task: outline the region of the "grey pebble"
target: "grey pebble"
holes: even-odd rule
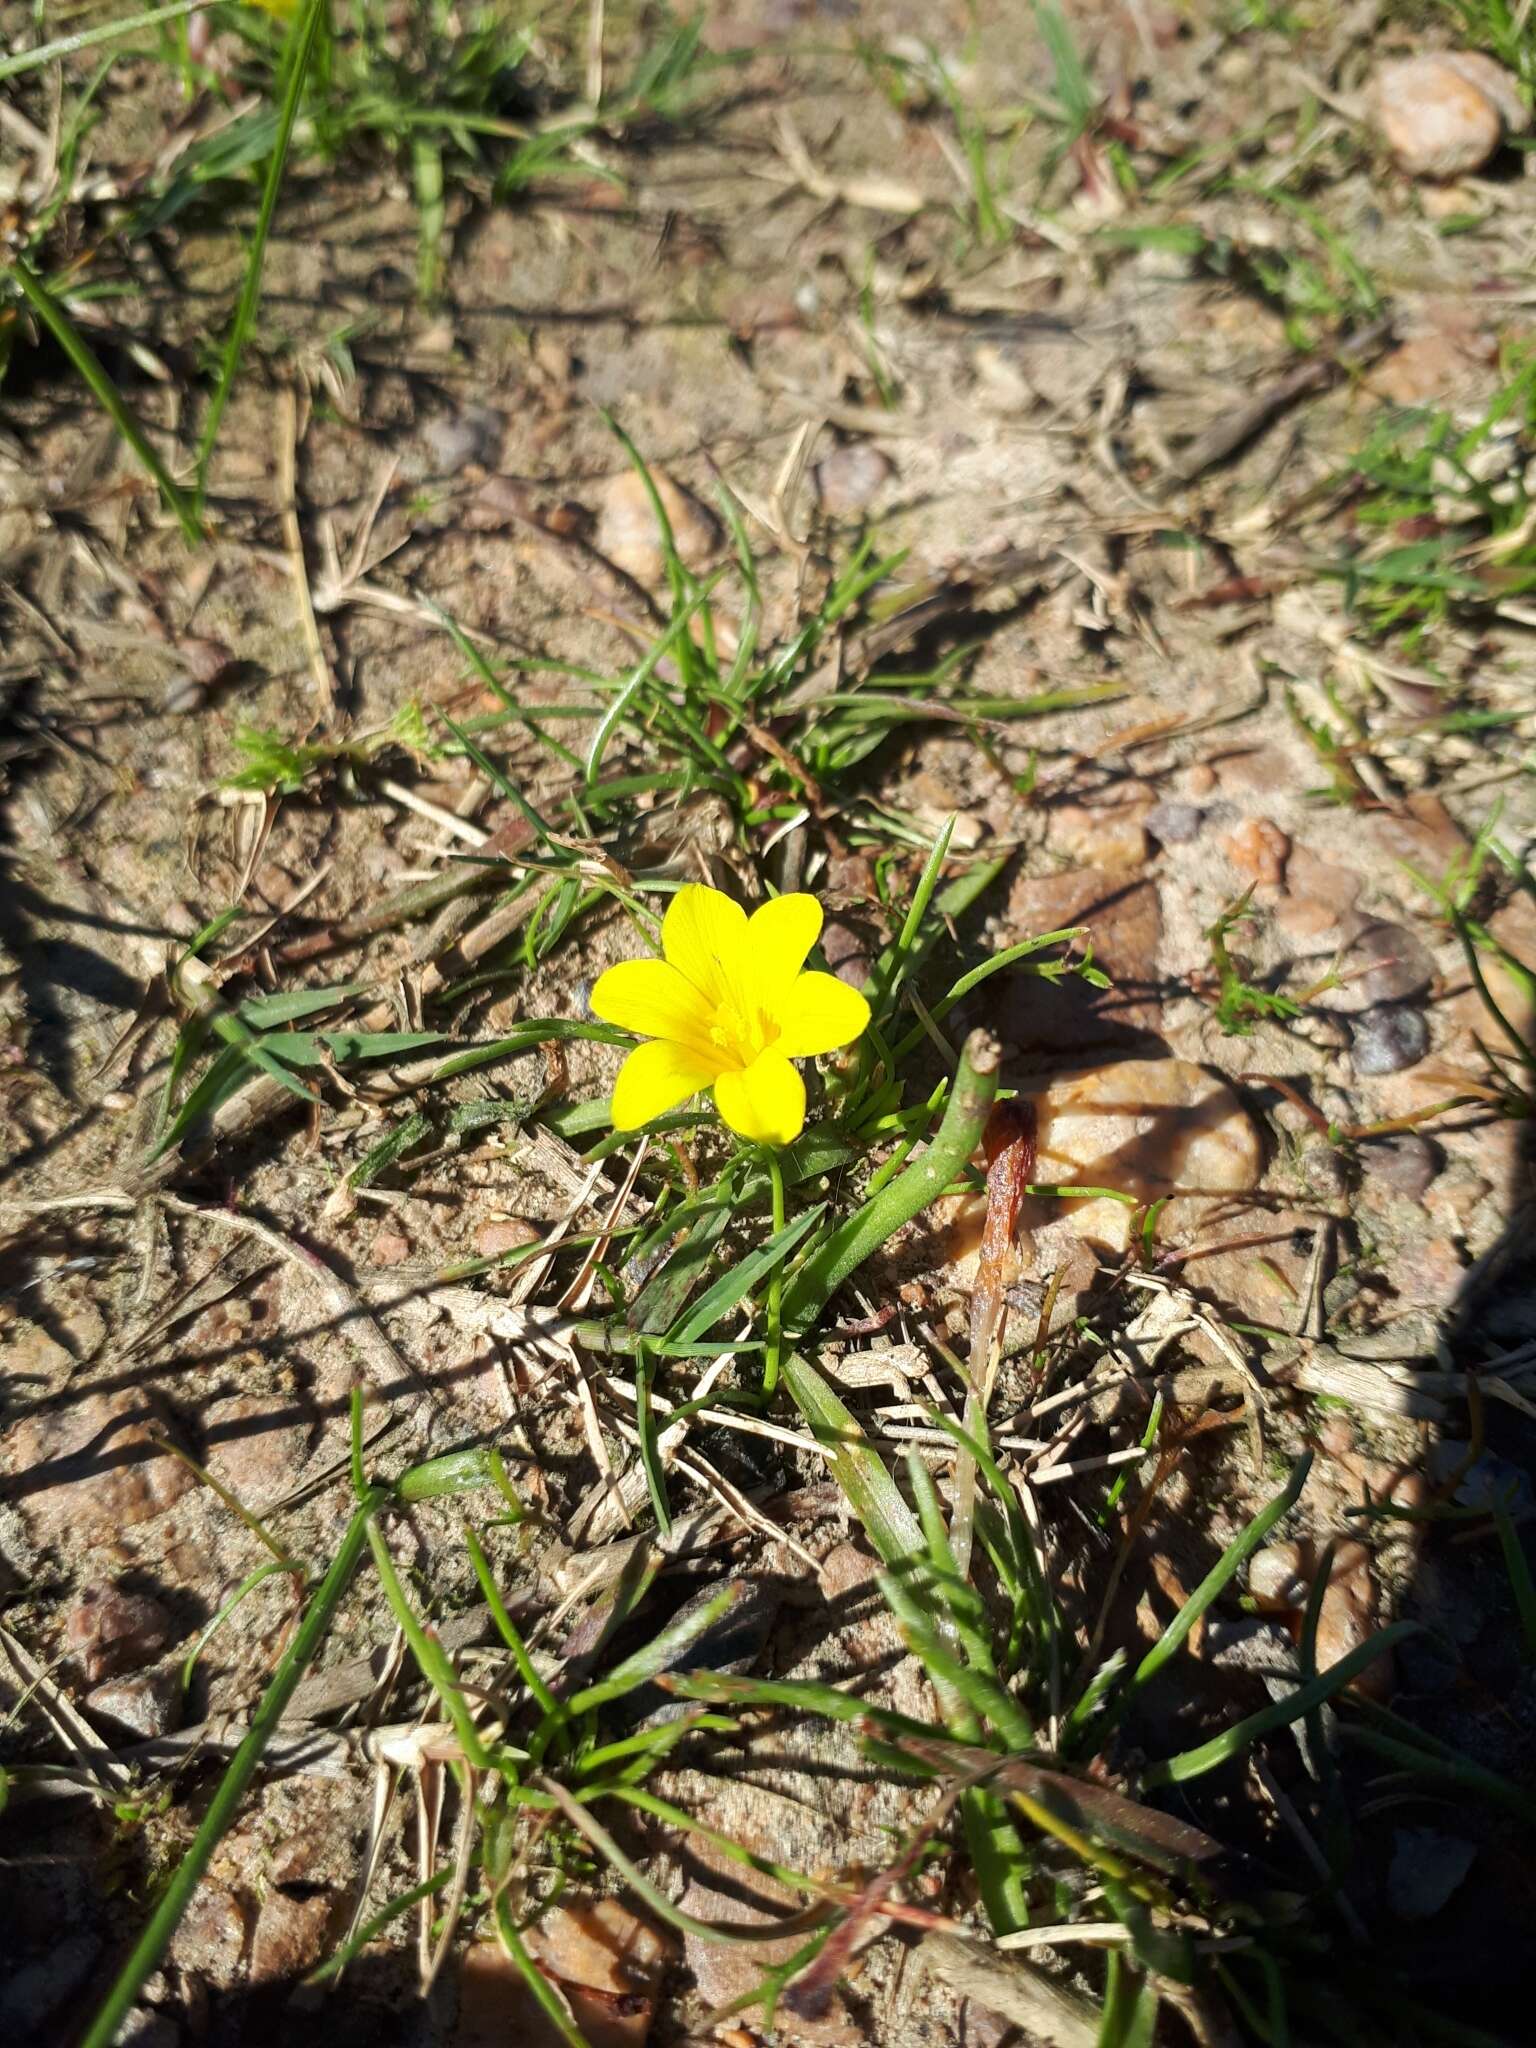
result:
[[[1358,1014],[1352,1021],[1354,1066],[1358,1075],[1383,1076],[1412,1066],[1423,1058],[1429,1047],[1429,1029],[1422,1012],[1408,1004],[1393,1002],[1379,1004]]]

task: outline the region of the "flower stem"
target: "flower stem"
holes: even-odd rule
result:
[[[769,1277],[767,1296],[767,1327],[763,1389],[765,1397],[772,1397],[778,1384],[782,1353],[783,1263],[775,1265]],[[777,1148],[766,1147],[765,1156],[771,1191],[773,1232],[777,1233],[785,1228],[785,1198],[782,1166]]]

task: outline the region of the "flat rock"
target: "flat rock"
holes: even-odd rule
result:
[[[856,441],[837,449],[816,465],[813,473],[818,496],[825,510],[835,517],[845,517],[864,509],[895,472],[893,463],[886,454],[869,441]]]
[[[84,1705],[95,1718],[110,1724],[114,1733],[138,1740],[150,1740],[172,1733],[181,1724],[183,1699],[179,1670],[169,1665],[112,1679],[94,1688],[85,1696]]]
[[[249,1979],[252,1985],[292,1983],[321,1960],[327,1945],[335,1899],[326,1892],[298,1898],[273,1888],[264,1900],[251,1945]]]
[[[1338,958],[1338,985],[1319,991],[1313,999],[1318,1007],[1348,1014],[1361,1012],[1382,1004],[1406,1002],[1428,991],[1436,973],[1435,961],[1418,935],[1405,924],[1374,918],[1360,925]]]
[[[1156,881],[1108,869],[1084,868],[1044,877],[1019,878],[1010,893],[1005,919],[1008,943],[1026,936],[1085,924],[1096,960],[1113,985],[1097,990],[1075,975],[1052,984],[1022,970],[1006,971],[985,987],[986,1022],[1031,1057],[1058,1052],[1077,1057],[1087,1045],[1143,1050],[1161,1026],[1158,959],[1163,926]]]
[[[1263,1148],[1257,1126],[1230,1087],[1214,1074],[1186,1060],[1129,1060],[1055,1076],[1035,1099],[1039,1123],[1036,1181],[1112,1188],[1145,1203],[1167,1197],[1244,1192],[1255,1186],[1262,1170]],[[1065,1220],[1073,1233],[1118,1251],[1128,1245],[1133,1211],[1123,1203],[1096,1197],[1071,1205]]]
[[[19,1502],[39,1541],[95,1546],[164,1512],[195,1484],[190,1470],[153,1443],[150,1431],[162,1425],[151,1399],[141,1392],[88,1393],[72,1406],[21,1421],[2,1444],[7,1494]]]
[[[1475,1843],[1428,1828],[1415,1827],[1396,1829],[1387,1880],[1388,1899],[1395,1914],[1406,1920],[1425,1920],[1438,1913],[1464,1881],[1478,1852]]]

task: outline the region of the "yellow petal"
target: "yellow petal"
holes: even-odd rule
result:
[[[663,919],[662,938],[665,959],[715,1007],[737,993],[747,927],[746,915],[732,899],[721,892],[698,884],[685,884],[673,897]]]
[[[821,932],[823,914],[819,901],[808,894],[787,894],[767,902],[753,912],[746,926],[745,963],[751,979],[750,995],[771,1012],[776,1012]]]
[[[620,963],[601,974],[592,990],[589,1004],[596,1017],[645,1037],[673,1040],[696,1049],[702,1056],[708,1044],[711,1013],[694,987],[670,964],[653,958]]]
[[[731,1129],[746,1139],[777,1146],[790,1144],[804,1127],[806,1099],[804,1082],[796,1069],[778,1050],[764,1051],[747,1069],[721,1072],[714,1084],[715,1102],[722,1118]]]
[[[717,1069],[675,1043],[655,1041],[641,1045],[629,1054],[621,1068],[612,1096],[612,1122],[616,1131],[633,1131],[665,1113],[709,1084]]]
[[[776,1049],[790,1057],[803,1057],[829,1052],[856,1040],[870,1024],[870,1008],[864,996],[829,973],[811,970],[799,975],[776,1009],[781,1032]]]

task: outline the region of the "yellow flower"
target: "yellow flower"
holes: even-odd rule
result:
[[[591,994],[594,1015],[648,1040],[627,1056],[614,1089],[611,1119],[620,1132],[639,1128],[709,1085],[722,1120],[743,1138],[775,1145],[789,1144],[804,1128],[805,1085],[792,1060],[832,1051],[858,1038],[871,1020],[865,998],[830,974],[803,968],[822,927],[822,906],[806,893],[780,896],[748,915],[724,893],[691,883],[674,895],[661,927],[664,958],[627,961],[602,973]]]

